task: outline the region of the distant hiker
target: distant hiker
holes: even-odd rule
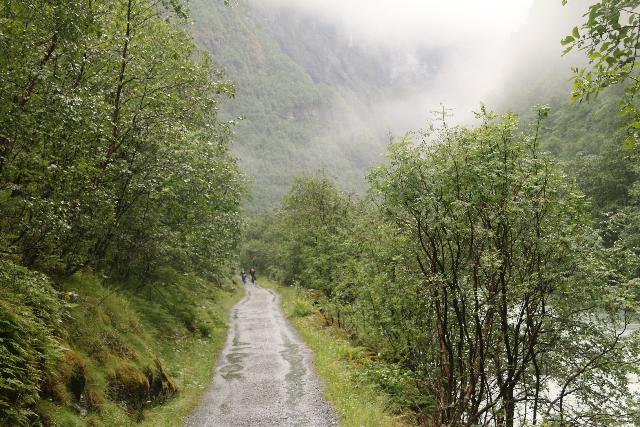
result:
[[[241,277],[243,285],[246,285],[246,277],[247,277],[246,273],[244,269],[241,269]]]
[[[252,267],[250,270],[251,280],[252,284],[255,284],[256,278],[256,271],[255,267]]]

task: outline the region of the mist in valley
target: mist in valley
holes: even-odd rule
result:
[[[517,0],[370,0],[4,0],[0,10],[0,425],[207,425],[384,427],[395,426],[640,426],[640,115],[640,1]],[[436,121],[445,112],[447,127]]]
[[[563,57],[560,39],[570,32],[588,6],[583,2],[572,2],[563,7],[560,1],[505,1],[444,3],[435,1],[365,2],[266,0],[232,2],[231,7],[201,0],[194,0],[191,5],[195,39],[237,83],[236,99],[226,102],[222,109],[229,119],[241,118],[236,127],[234,148],[245,173],[251,178],[252,198],[248,205],[252,211],[275,207],[294,176],[321,172],[336,180],[345,191],[363,193],[366,188],[365,176],[371,166],[383,160],[390,135],[395,137],[426,127],[444,106],[449,113],[448,124],[474,124],[474,114],[483,102],[496,111],[527,111],[536,103],[553,101],[562,105],[568,99],[572,66],[580,63],[582,56],[574,54]]]

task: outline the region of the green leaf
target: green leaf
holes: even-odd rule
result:
[[[630,136],[625,139],[623,147],[626,150],[631,150],[635,147],[636,143],[636,140],[632,137]]]

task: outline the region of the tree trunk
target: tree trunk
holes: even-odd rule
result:
[[[121,144],[119,140],[119,120],[122,102],[121,100],[124,87],[132,30],[132,16],[133,0],[128,0],[127,7],[126,28],[124,41],[121,54],[121,58],[117,84],[111,117],[112,125],[112,129],[111,133],[112,141],[107,150],[102,166],[106,167],[110,161],[113,154],[117,151]]]

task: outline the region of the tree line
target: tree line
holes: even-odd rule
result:
[[[82,339],[67,329],[73,327],[72,308],[57,289],[76,271],[107,279],[102,300],[89,302],[83,289],[87,275],[78,275],[78,313],[100,313],[100,305],[116,291],[106,289],[118,285],[133,295],[144,285],[154,284],[170,275],[188,278],[175,283],[193,285],[194,277],[220,284],[235,264],[242,221],[241,202],[244,196],[244,179],[230,150],[233,123],[218,118],[222,99],[234,96],[234,86],[209,58],[197,50],[187,31],[187,12],[178,0],[0,0],[0,425],[40,425],[47,422],[48,411],[40,405],[43,399],[52,399],[55,404],[70,405],[65,387],[75,387],[75,400],[84,399],[85,374],[100,377],[99,368],[86,369],[74,351],[83,351]],[[174,299],[171,311],[178,313],[173,319],[179,329],[182,316],[190,326],[196,309]],[[145,371],[137,370],[143,384],[162,365],[158,363]],[[155,296],[152,303],[161,311],[173,302]],[[95,330],[87,328],[81,332],[90,335],[100,328],[99,320]],[[115,380],[104,374],[111,390]],[[100,343],[101,336],[83,338]],[[122,369],[116,357],[112,369]],[[87,280],[87,289],[98,286]],[[99,390],[106,397],[110,390]]]
[[[301,177],[294,182],[277,211],[254,219],[249,229],[250,240],[242,256],[256,262],[271,275],[290,284],[321,289],[324,294],[321,310],[328,323],[335,323],[378,356],[410,373],[425,399],[413,400],[413,408],[434,425],[627,425],[640,423],[640,403],[632,381],[638,373],[639,341],[631,323],[638,321],[638,189],[638,18],[638,0],[603,0],[590,6],[583,22],[561,41],[567,50],[580,49],[587,54],[588,66],[574,69],[573,102],[587,102],[599,95],[616,102],[623,119],[614,119],[593,107],[580,106],[553,116],[555,129],[545,129],[549,108],[538,105],[530,125],[512,114],[500,116],[481,108],[478,128],[447,127],[407,136],[389,146],[387,163],[374,169],[368,177],[371,189],[364,199],[344,194],[325,176]],[[572,140],[572,128],[584,125],[585,118],[600,138]]]
[[[482,124],[476,128],[449,127],[402,138],[389,147],[388,162],[373,170],[368,178],[372,190],[362,200],[341,192],[324,176],[301,177],[294,182],[278,210],[255,219],[249,229],[250,240],[243,256],[286,283],[323,290],[322,312],[329,323],[336,323],[380,357],[410,372],[424,397],[415,408],[435,425],[475,425],[558,424],[610,425],[638,422],[638,402],[628,383],[629,375],[637,372],[638,340],[627,335],[637,309],[637,256],[620,243],[605,245],[590,212],[589,200],[553,158],[541,149],[540,134],[549,109],[540,105],[535,122],[524,129],[515,115],[496,115],[483,108],[478,116]]]

